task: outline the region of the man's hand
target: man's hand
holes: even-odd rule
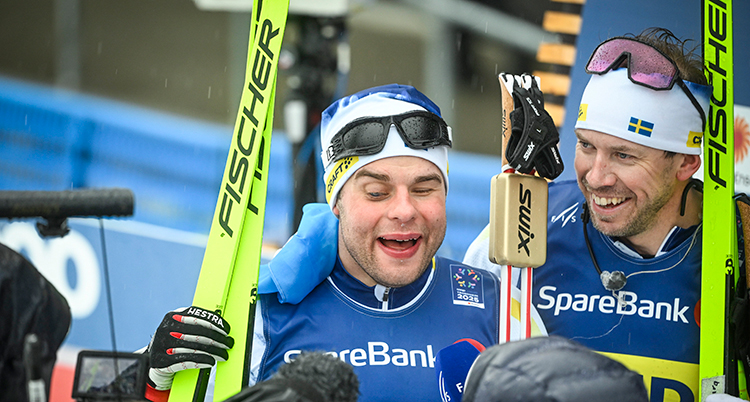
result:
[[[209,368],[214,365],[216,361],[226,361],[228,357],[227,350],[234,346],[234,341],[228,334],[230,330],[229,324],[219,315],[207,310],[192,306],[178,309],[167,313],[154,335],[148,350],[150,355],[149,385],[160,391],[171,389],[174,374],[178,371],[195,368]]]
[[[505,151],[506,158],[511,167],[520,173],[530,173],[535,169],[541,177],[548,179],[554,179],[562,173],[564,166],[558,149],[559,135],[553,120],[544,107],[544,98],[534,76],[525,74],[521,76],[514,76],[512,96],[514,103],[514,110],[510,113],[511,127],[511,135]]]

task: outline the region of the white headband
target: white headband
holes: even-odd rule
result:
[[[347,124],[361,117],[381,117],[401,114],[413,111],[426,111],[427,109],[415,103],[394,98],[392,94],[387,92],[379,93],[375,92],[355,99],[351,97],[338,102],[336,108],[330,107],[326,110],[335,110],[329,119],[324,115],[324,120],[321,124],[321,145],[322,149],[321,158],[325,167],[324,180],[326,199],[332,210],[334,206],[338,195],[345,182],[362,166],[380,159],[397,156],[413,156],[425,159],[436,165],[442,172],[447,192],[448,184],[448,146],[438,146],[424,150],[414,149],[407,147],[393,125],[390,128],[385,146],[382,151],[375,155],[357,156],[346,157],[335,162],[330,162],[327,157],[327,150],[334,135]]]
[[[669,90],[654,90],[631,82],[627,75],[627,69],[618,69],[602,75],[592,75],[583,93],[575,128],[595,130],[639,144],[661,150],[687,154],[700,155],[703,132],[703,123],[697,110],[683,90],[676,84]],[[708,111],[710,89],[706,86],[685,82],[704,111]]]

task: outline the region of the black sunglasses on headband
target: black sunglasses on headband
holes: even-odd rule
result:
[[[432,113],[424,111],[414,111],[398,115],[381,117],[363,117],[350,122],[334,135],[329,146],[326,151],[326,159],[331,163],[349,156],[362,156],[378,154],[384,148],[391,125],[395,125],[398,133],[406,145],[413,149],[426,149],[432,147],[444,145],[450,147],[452,146],[450,129],[443,119]]]
[[[628,73],[628,78],[634,83],[655,90],[670,90],[676,83],[687,96],[700,115],[704,129],[706,122],[705,112],[680,76],[679,69],[674,61],[657,48],[634,38],[624,37],[613,37],[603,42],[595,49],[586,65],[585,71],[590,74],[604,75],[608,72],[626,66]]]

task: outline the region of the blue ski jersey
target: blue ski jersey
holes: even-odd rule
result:
[[[574,180],[551,183],[549,187],[548,226],[548,256],[545,264],[534,270],[533,289],[533,304],[541,317],[548,333],[567,337],[617,360],[643,375],[651,401],[675,400],[686,401],[697,400],[699,387],[699,328],[698,324],[700,292],[701,227],[675,231],[663,248],[669,250],[654,258],[644,259],[624,251],[610,238],[601,234],[589,222],[588,235],[595,256],[602,271],[622,270],[628,278],[622,291],[614,292],[605,289],[589,255],[584,238],[581,216],[584,198]],[[465,260],[488,270],[496,270],[490,262],[476,264],[480,260],[485,260],[489,241],[486,228],[468,251]]]
[[[254,378],[269,379],[279,366],[304,350],[330,352],[353,366],[360,382],[360,401],[390,401],[394,400],[441,401],[434,366],[435,355],[441,349],[461,339],[471,338],[488,347],[498,342],[499,303],[497,278],[491,273],[436,256],[430,267],[415,283],[404,287],[388,289],[387,298],[382,295],[383,286],[368,287],[349,275],[338,262],[331,275],[298,304],[279,304],[276,294],[260,295],[262,322],[256,318],[256,336],[253,347],[253,356],[262,356],[258,367],[254,367]],[[260,325],[263,334],[257,333]]]

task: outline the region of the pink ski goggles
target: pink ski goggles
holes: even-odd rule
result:
[[[672,60],[659,50],[645,43],[633,38],[623,37],[614,37],[603,42],[595,49],[586,65],[585,71],[590,74],[604,75],[611,70],[627,66],[628,78],[634,83],[655,90],[670,90],[676,82],[688,97],[700,115],[704,128],[706,120],[705,113],[686,83],[680,78],[677,66]],[[694,86],[699,85],[688,82]]]

